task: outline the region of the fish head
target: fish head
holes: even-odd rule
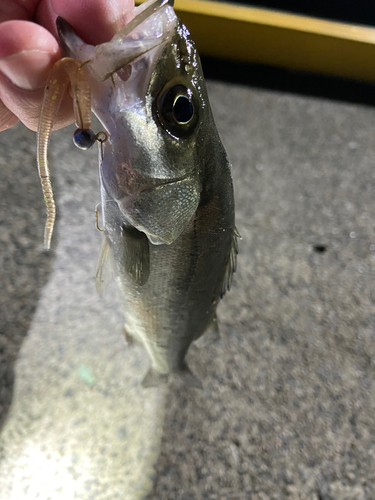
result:
[[[177,18],[172,6],[165,0],[150,0],[135,9],[135,16],[111,41],[95,46],[85,44],[74,32],[68,23],[60,19],[58,25],[61,43],[66,54],[84,62],[89,74],[92,97],[92,108],[104,128],[108,138],[103,145],[100,166],[102,185],[108,196],[116,202],[126,224],[130,224],[146,234],[152,244],[171,244],[182,232],[195,213],[199,204],[204,164],[204,135],[202,131],[212,119],[198,54],[187,29]]]

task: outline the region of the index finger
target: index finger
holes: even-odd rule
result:
[[[26,20],[33,21],[49,30],[57,39],[56,22],[56,17],[59,15],[65,19],[74,27],[77,32],[87,43],[98,44],[108,40],[125,24],[127,15],[134,7],[134,0],[7,0],[9,1],[0,3],[0,23],[11,20]]]
[[[109,41],[126,23],[128,15],[134,7],[134,0],[51,0],[54,11],[70,23],[78,35],[87,43],[95,45]],[[54,26],[54,34],[57,35],[56,28],[56,16],[53,20]]]
[[[57,35],[55,22],[58,15],[66,19],[84,41],[95,45],[107,41],[125,24],[128,15],[135,5],[133,0],[13,0],[0,3],[0,22],[10,18],[23,19],[23,21],[14,21],[0,25],[0,98],[6,107],[0,105],[0,131],[16,123],[16,117],[33,130],[36,130],[43,92],[41,91],[49,71],[61,55],[54,39]],[[59,128],[73,122],[71,104],[66,98],[55,121],[55,128]],[[24,19],[33,20],[35,23],[25,23]],[[14,113],[10,117],[7,109]],[[47,31],[43,33],[42,25]]]

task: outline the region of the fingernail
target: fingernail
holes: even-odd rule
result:
[[[26,50],[1,59],[0,60],[0,70],[13,84],[22,89],[27,90],[35,90],[44,86],[51,66],[52,54],[39,50]]]

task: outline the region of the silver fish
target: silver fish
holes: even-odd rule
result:
[[[217,329],[216,308],[219,301],[230,287],[236,264],[238,234],[235,227],[233,189],[230,164],[216,129],[210,107],[199,56],[187,28],[178,20],[169,2],[151,0],[141,6],[133,20],[109,42],[94,47],[84,43],[64,20],[58,19],[60,41],[66,55],[85,62],[92,95],[92,108],[105,130],[106,138],[100,149],[101,210],[104,229],[103,243],[96,275],[98,287],[102,287],[108,259],[113,255],[114,272],[122,297],[126,331],[130,336],[140,340],[149,354],[151,366],[143,382],[146,387],[158,385],[172,375],[189,386],[200,387],[201,383],[190,371],[184,359],[190,345],[211,328]]]

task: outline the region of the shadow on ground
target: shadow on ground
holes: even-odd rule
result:
[[[14,129],[0,133],[0,257],[1,281],[0,306],[0,424],[3,422],[12,399],[14,377],[13,366],[24,338],[27,333],[37,305],[40,291],[47,281],[53,257],[53,251],[48,253],[43,250],[43,229],[45,217],[45,208],[36,166],[36,135],[19,124]]]

